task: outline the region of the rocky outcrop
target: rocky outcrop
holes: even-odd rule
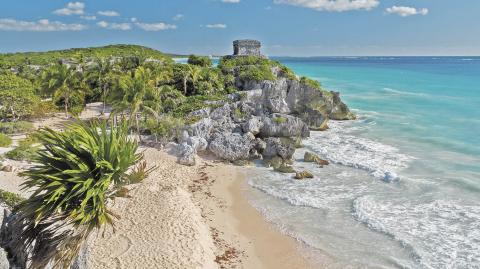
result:
[[[312,162],[316,163],[321,166],[328,165],[329,165],[329,162],[326,160],[321,159],[318,155],[312,153],[307,151],[304,155],[304,161],[307,162]]]
[[[296,172],[296,175],[294,177],[295,179],[300,180],[308,178],[314,178],[314,176],[311,172],[307,171],[302,171],[300,172]]]
[[[310,136],[310,130],[324,130],[328,128],[328,119],[342,120],[351,119],[355,117],[341,100],[337,92],[328,92],[320,88],[313,82],[306,79],[299,79],[288,74],[278,66],[272,65],[272,73],[277,79],[264,81],[246,80],[236,68],[233,72],[235,86],[242,91],[228,95],[226,101],[208,104],[218,107],[214,109],[202,109],[192,112],[189,116],[202,118],[197,122],[188,126],[178,139],[178,143],[185,144],[177,155],[181,164],[193,165],[197,151],[207,150],[218,158],[230,161],[238,164],[253,159],[264,159],[267,164],[284,171],[294,171],[288,165],[292,158],[296,148],[301,146],[301,140]],[[327,164],[317,156],[313,161],[321,165]]]
[[[279,157],[283,159],[284,161],[291,160],[295,151],[295,143],[289,138],[280,138],[270,137],[265,139],[266,145],[266,147],[262,154],[265,158],[270,158]]]
[[[242,135],[238,133],[218,133],[214,135],[214,136],[209,145],[208,149],[217,157],[225,160],[232,161],[250,159],[251,151],[255,144],[255,137],[250,133]]]
[[[310,136],[310,132],[308,126],[299,118],[294,116],[282,114],[274,114],[270,117],[265,117],[263,120],[263,124],[260,130],[260,135],[263,137],[300,137],[305,138]]]

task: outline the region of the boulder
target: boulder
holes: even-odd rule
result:
[[[282,158],[278,156],[277,156],[267,159],[264,160],[264,165],[267,167],[271,167],[275,169],[280,167],[283,163],[284,162]]]
[[[208,145],[208,143],[204,138],[196,136],[191,136],[186,139],[186,143],[192,147],[195,151],[195,152],[204,151],[207,149]]]
[[[250,154],[250,150],[253,148],[255,139],[254,141],[251,135],[242,135],[238,133],[216,133],[213,138],[209,145],[208,149],[216,156],[221,159],[231,161],[244,160],[249,159]]]
[[[356,119],[356,118],[355,114],[350,111],[346,104],[341,101],[339,92],[335,92],[331,91],[332,97],[332,108],[330,113],[329,116],[330,119],[339,120],[352,120]]]
[[[184,165],[190,166],[194,166],[196,163],[196,158],[195,156],[196,152],[194,148],[186,143],[185,143],[178,145],[177,151],[178,155],[178,163]]]
[[[254,116],[242,125],[242,129],[245,133],[249,132],[255,135],[259,134],[261,129],[263,126],[263,122],[261,118],[259,117]]]
[[[304,161],[307,162],[314,162],[322,166],[327,165],[329,165],[329,162],[326,160],[321,159],[319,156],[313,153],[307,151],[304,155]]]
[[[274,171],[276,171],[282,173],[296,173],[296,172],[293,167],[285,163],[282,163],[281,165],[275,168],[274,167]]]
[[[262,153],[263,157],[267,159],[277,156],[281,157],[284,160],[290,160],[295,152],[295,144],[291,139],[287,138],[278,138],[270,137],[265,139],[266,144],[266,148],[265,149]]]
[[[300,137],[305,138],[310,136],[310,132],[308,126],[299,118],[294,116],[282,114],[276,114],[271,115],[271,117],[267,117],[263,118],[263,124],[260,131],[260,135],[263,137]]]
[[[304,179],[307,178],[314,178],[314,176],[311,172],[307,171],[302,171],[300,172],[296,172],[296,174],[294,178],[298,180]]]
[[[189,126],[188,131],[189,136],[195,136],[203,138],[208,141],[209,138],[211,133],[214,126],[214,122],[209,118],[205,118]]]

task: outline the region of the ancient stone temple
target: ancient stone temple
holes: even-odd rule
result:
[[[251,56],[249,55],[258,56],[262,56],[260,51],[261,47],[261,43],[259,41],[255,40],[236,40],[233,42],[234,52],[233,56]]]

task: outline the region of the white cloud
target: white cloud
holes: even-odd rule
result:
[[[184,18],[184,15],[182,14],[178,14],[174,16],[173,19],[173,20],[178,21]]]
[[[136,22],[139,20],[135,17],[133,17],[129,20],[132,22]]]
[[[50,21],[46,19],[35,21],[21,21],[13,19],[0,19],[0,30],[7,31],[31,31],[40,32],[63,31],[78,31],[86,29],[87,27],[86,25],[78,24],[67,24],[57,21]]]
[[[81,19],[92,21],[92,20],[96,20],[97,18],[97,17],[93,15],[91,16],[80,16]]]
[[[97,23],[98,26],[106,29],[117,30],[122,30],[124,31],[133,29],[130,23],[110,23],[105,21],[101,21]]]
[[[210,24],[206,25],[207,28],[222,29],[228,28],[227,27],[227,25],[225,24]]]
[[[241,1],[239,0],[220,0],[224,3],[238,3]]]
[[[59,15],[67,15],[65,16],[74,15],[80,15],[84,14],[84,12],[85,4],[82,2],[69,2],[65,8],[59,9],[54,11],[53,13]]]
[[[392,14],[396,14],[402,17],[406,17],[414,15],[427,15],[429,11],[427,8],[418,9],[413,7],[399,6],[392,6],[394,7],[387,8],[386,11],[387,13]]]
[[[108,10],[106,11],[99,11],[98,14],[104,16],[111,17],[120,16],[120,14],[119,13],[115,11]]]
[[[168,24],[162,22],[154,23],[139,23],[141,22],[134,24],[138,27],[146,31],[161,31],[165,30],[176,29],[177,27],[176,25]]]
[[[332,11],[341,12],[354,10],[358,10],[362,9],[367,10],[373,9],[379,5],[379,0],[274,0],[274,4],[282,4],[303,7],[313,9],[319,11]]]

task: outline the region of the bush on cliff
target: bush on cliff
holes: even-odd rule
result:
[[[211,67],[212,65],[212,61],[209,57],[205,56],[190,55],[188,59],[188,64],[195,65],[203,67]]]
[[[22,237],[9,244],[12,253],[23,253],[30,252],[29,262],[32,268],[43,268],[51,261],[54,268],[67,268],[78,254],[83,243],[91,232],[113,222],[116,217],[107,207],[107,202],[116,197],[127,197],[125,185],[140,182],[149,173],[144,162],[142,164],[143,155],[137,152],[139,144],[128,137],[128,127],[125,123],[116,128],[107,129],[107,122],[93,122],[88,125],[80,122],[68,126],[66,132],[58,132],[47,128],[39,131],[38,138],[44,147],[35,158],[37,165],[22,174],[28,178],[22,187],[34,191],[30,197],[15,208],[14,212],[18,217],[14,227],[20,227]]]

